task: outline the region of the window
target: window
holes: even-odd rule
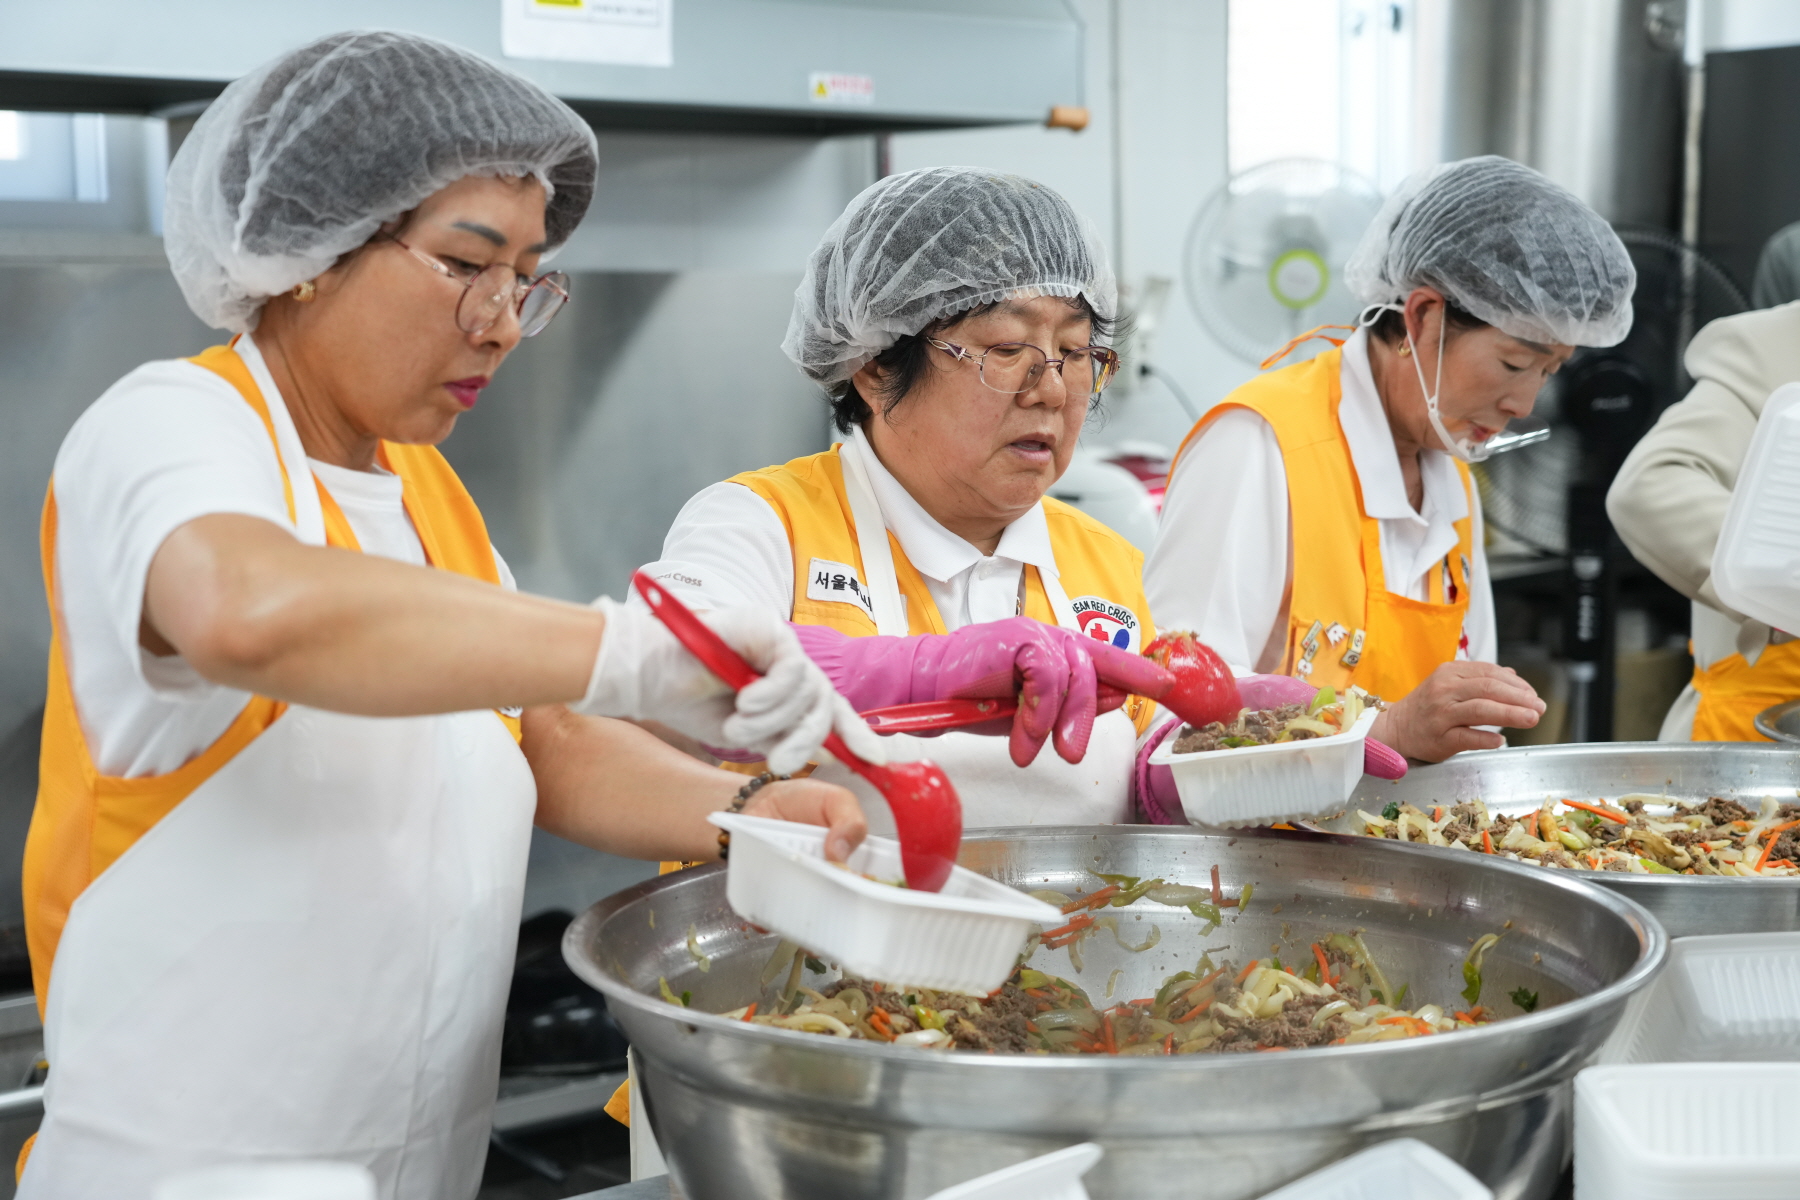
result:
[[[103,203],[108,199],[107,156],[105,118],[92,114],[32,113],[0,111],[0,202],[13,201]]]
[[[1281,157],[1309,157],[1341,163],[1389,190],[1414,167],[1412,115],[1413,19],[1416,0],[1230,0],[1228,43],[1228,154],[1232,174]]]

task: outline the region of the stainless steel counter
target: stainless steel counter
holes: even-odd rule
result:
[[[570,1198],[570,1200],[681,1200],[680,1193],[674,1188],[671,1177],[665,1175],[601,1190]]]

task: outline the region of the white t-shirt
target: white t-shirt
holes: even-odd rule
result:
[[[1238,407],[1223,414],[1182,453],[1165,495],[1157,541],[1145,565],[1146,593],[1157,628],[1192,630],[1238,671],[1275,672],[1284,654],[1292,573],[1287,470],[1273,429],[1259,414]],[[1422,460],[1423,504],[1415,511],[1407,496],[1398,454],[1369,366],[1366,331],[1358,331],[1342,348],[1339,414],[1368,515],[1378,520],[1383,570],[1389,592],[1427,601],[1429,575],[1457,545],[1456,521],[1473,515],[1470,596],[1459,657],[1493,663],[1498,652],[1478,492],[1473,512],[1454,459],[1442,451],[1425,451]]]
[[[661,558],[643,569],[695,608],[709,609],[749,605],[791,620],[795,593],[793,548],[781,519],[764,499],[744,485],[726,481],[705,488],[684,505],[666,537]],[[1021,577],[1026,563],[1055,574],[1056,564],[1041,503],[1005,529],[993,555],[987,556],[932,517],[879,460],[859,427],[844,442],[841,454],[859,456],[886,523],[912,565],[919,571],[948,631],[1018,615]]]
[[[277,454],[262,420],[231,385],[212,372],[183,360],[147,363],[113,385],[76,421],[55,462],[57,596],[73,698],[96,767],[105,775],[135,777],[172,772],[221,736],[249,699],[248,693],[207,682],[178,655],[159,659],[141,648],[138,639],[148,569],[161,544],[175,529],[201,516],[223,512],[255,516],[291,530]],[[402,504],[400,478],[384,471],[360,472],[315,462],[311,465],[345,514],[364,551],[423,565],[424,550]],[[236,345],[270,407],[272,420],[291,434],[292,422],[252,338],[244,336]],[[514,587],[510,572],[495,553],[504,587]]]

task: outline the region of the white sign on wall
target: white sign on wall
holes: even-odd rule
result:
[[[814,72],[809,76],[808,95],[811,102],[819,104],[858,106],[872,106],[875,99],[875,87],[873,78],[865,75],[830,72]]]
[[[672,67],[672,0],[502,0],[502,52],[509,57],[563,60],[598,64]]]

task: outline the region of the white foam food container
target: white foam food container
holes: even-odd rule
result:
[[[1167,738],[1152,755],[1150,764],[1170,766],[1185,813],[1191,823],[1214,826],[1246,826],[1334,814],[1342,809],[1363,775],[1364,743],[1379,711],[1372,707],[1364,711],[1348,732],[1305,740],[1182,754],[1172,750],[1176,737]]]
[[[1095,1143],[1081,1143],[980,1177],[933,1194],[927,1200],[1090,1200],[1080,1178],[1103,1157],[1103,1149]]]
[[[1800,630],[1800,540],[1793,535],[1800,526],[1800,384],[1788,383],[1775,390],[1765,404],[1738,476],[1712,560],[1712,581],[1721,599],[1734,608],[1777,629]]]
[[[731,833],[727,883],[727,902],[745,919],[781,935],[854,975],[874,981],[986,996],[1006,982],[1034,926],[1058,926],[1066,919],[1058,908],[958,866],[939,893],[917,891],[892,885],[904,878],[898,841],[870,835],[850,856],[846,868],[829,863],[824,856],[825,828],[730,813],[715,813],[708,819]]]
[[[1800,932],[1782,932],[1689,937],[1672,940],[1665,966],[1654,981],[1635,999],[1600,1057],[1601,1063],[1800,1061]]]
[[[1416,1139],[1402,1138],[1381,1143],[1310,1174],[1264,1196],[1261,1200],[1494,1200],[1494,1193],[1452,1160]]]
[[[1800,1089],[1795,1086],[1793,1065],[1785,1063],[1667,1063],[1591,1067],[1577,1075],[1575,1089],[1575,1200],[1789,1200],[1800,1192],[1800,1143],[1793,1131],[1800,1122]]]

